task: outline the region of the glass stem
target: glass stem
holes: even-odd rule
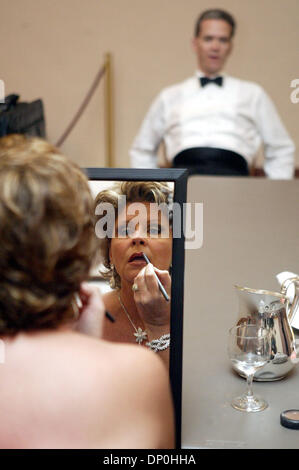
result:
[[[252,375],[247,376],[247,389],[246,394],[248,398],[252,398],[253,397],[252,386],[253,378],[254,374],[250,374]]]

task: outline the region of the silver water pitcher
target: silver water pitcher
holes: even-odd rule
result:
[[[293,314],[293,306],[295,298],[291,306],[284,292],[273,292],[265,290],[258,290],[245,287],[235,286],[239,299],[238,325],[244,323],[255,324],[270,331],[271,341],[271,356],[269,361],[261,370],[256,372],[253,380],[260,381],[272,381],[279,380],[286,376],[294,366],[293,360],[296,359],[296,349],[295,340],[291,324],[291,317]]]
[[[295,275],[284,280],[281,284],[281,293],[288,297],[289,305],[289,311],[288,315],[290,323],[292,327],[298,329],[299,327],[299,276]],[[288,296],[289,287],[293,288],[293,294]]]

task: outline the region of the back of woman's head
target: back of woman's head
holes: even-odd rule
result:
[[[0,334],[9,335],[22,331],[35,330],[43,328],[55,328],[72,317],[71,303],[75,292],[79,290],[80,283],[87,278],[98,246],[94,231],[93,201],[89,189],[87,179],[78,166],[61,154],[52,146],[41,139],[30,138],[2,152],[0,156]]]

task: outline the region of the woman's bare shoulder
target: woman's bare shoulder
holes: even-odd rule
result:
[[[169,380],[169,375],[162,360],[153,352],[139,346],[122,343],[114,343],[106,341],[86,338],[81,335],[78,339],[77,360],[81,369],[78,376],[78,383],[72,384],[82,392],[81,400],[86,404],[85,412],[89,414],[94,425],[94,431],[102,447],[135,448],[168,448],[173,446],[173,412]],[[99,416],[104,424],[105,432],[99,424]],[[88,354],[84,343],[88,344]],[[81,387],[83,379],[86,387]],[[97,416],[95,422],[93,416]],[[110,429],[111,433],[106,430]]]
[[[66,332],[25,336],[8,346],[9,361],[2,373],[6,391],[11,397],[11,411],[15,408],[14,394],[16,393],[14,385],[15,376],[22,373],[22,390],[26,412],[18,414],[23,417],[22,427],[26,427],[34,410],[39,410],[35,433],[23,445],[39,446],[42,440],[47,446],[58,446],[116,448],[146,448],[171,447],[173,443],[172,427],[173,423],[172,411],[168,380],[168,375],[162,362],[155,354],[135,345],[117,344],[89,337],[79,333]],[[49,420],[56,429],[54,433],[44,427],[44,423]],[[45,400],[45,396],[51,396],[51,400]],[[5,426],[13,426],[9,421]]]
[[[56,370],[61,372],[56,374],[63,380],[70,369],[78,369],[78,375],[71,374],[72,380],[76,380],[76,376],[81,377],[91,375],[102,384],[104,380],[113,383],[116,376],[123,387],[133,387],[137,389],[140,383],[147,384],[149,391],[157,383],[166,383],[168,379],[168,372],[159,357],[154,353],[140,346],[123,343],[116,343],[99,339],[75,332],[70,331],[38,336],[19,345],[19,355],[35,357],[34,361],[28,361],[28,367],[32,364],[36,370],[40,370],[38,364],[43,365],[45,361]],[[38,350],[40,354],[33,354]]]
[[[160,358],[154,353],[136,345],[105,343],[106,357],[110,358],[110,367],[106,377],[109,391],[109,398],[118,403],[117,414],[112,413],[115,420],[114,424],[121,447],[150,448],[169,448],[173,447],[174,431],[174,420],[169,378],[169,374]],[[113,418],[111,423],[113,427]]]

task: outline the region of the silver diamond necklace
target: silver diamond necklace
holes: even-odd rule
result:
[[[137,329],[131,318],[120,297],[120,294],[118,294],[118,298],[121,306],[127,317],[133,327],[135,331],[134,335],[136,338],[136,342],[140,345],[143,341],[147,339],[147,335],[146,331],[143,331],[139,326]]]

